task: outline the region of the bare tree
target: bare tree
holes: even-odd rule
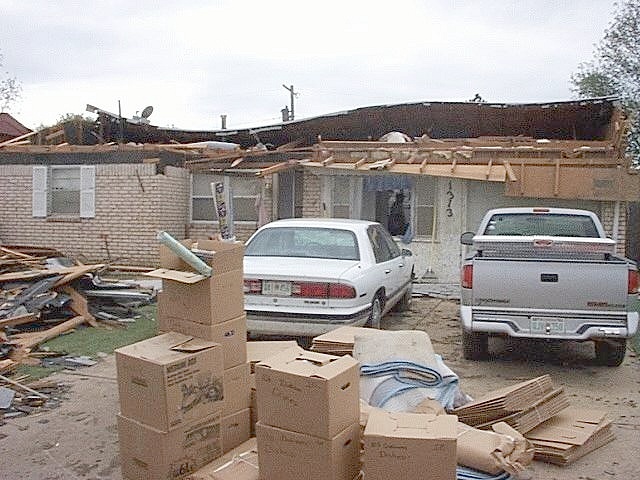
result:
[[[0,112],[4,112],[10,110],[10,108],[21,96],[22,90],[22,86],[18,79],[9,75],[9,73],[5,71],[0,76]],[[0,70],[3,70],[3,63],[4,57],[0,52]]]

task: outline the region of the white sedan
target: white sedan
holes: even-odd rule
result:
[[[258,229],[246,243],[244,262],[244,289],[248,331],[253,334],[278,335],[315,336],[345,325],[379,327],[381,317],[395,306],[397,310],[407,309],[411,301],[414,264],[411,251],[399,248],[390,235],[379,223],[359,220],[317,218],[319,219],[300,218],[274,221]]]

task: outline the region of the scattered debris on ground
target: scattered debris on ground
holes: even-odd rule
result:
[[[68,358],[61,352],[38,351],[38,347],[45,342],[82,326],[110,328],[125,326],[136,319],[137,314],[135,309],[154,300],[156,292],[154,288],[143,287],[135,282],[108,277],[107,272],[136,272],[152,270],[146,268],[108,265],[103,263],[86,265],[65,256],[55,249],[36,247],[0,246],[0,373],[4,374],[13,371],[17,365],[60,364],[75,366],[86,366],[92,364],[92,359]]]

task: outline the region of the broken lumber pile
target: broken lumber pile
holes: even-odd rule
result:
[[[133,314],[132,308],[149,303],[155,298],[155,290],[144,289],[133,283],[105,279],[99,275],[112,268],[104,264],[83,265],[53,249],[34,247],[16,247],[0,246],[0,374],[10,371],[19,363],[28,361],[40,344],[85,324],[96,327],[102,322],[107,325],[130,321]]]

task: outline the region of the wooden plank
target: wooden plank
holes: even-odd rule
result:
[[[293,168],[299,164],[296,160],[289,160],[291,161],[282,162],[272,166],[263,169],[256,175],[261,177],[272,174],[276,173]]]
[[[0,247],[0,251],[11,255],[17,257],[25,259],[30,259],[32,260],[36,258],[31,255],[30,255],[8,248],[4,247]]]
[[[30,132],[22,135],[5,141],[0,143],[0,147],[13,144],[14,143],[30,137],[40,132],[37,131],[32,131]]]
[[[28,313],[28,314],[17,316],[7,318],[0,320],[0,328],[1,328],[26,324],[33,322],[38,318],[34,313]]]
[[[62,288],[62,291],[71,297],[71,301],[70,308],[73,312],[84,317],[89,324],[94,327],[98,327],[98,323],[94,316],[89,312],[88,303],[87,299],[71,286],[67,285]]]
[[[486,178],[488,179],[490,176],[493,163],[493,159],[489,159],[488,166],[487,164]]]
[[[512,182],[517,181],[517,178],[513,169],[511,165],[508,161],[504,161],[502,162],[505,168],[507,175],[508,180]]]
[[[49,397],[48,396],[30,388],[16,381],[4,376],[5,375],[0,375],[0,380],[1,380],[6,383],[10,384],[39,397],[45,399],[49,399]]]
[[[0,373],[3,373],[8,372],[12,370],[17,366],[16,362],[10,359],[3,359],[5,360],[0,360]]]
[[[72,267],[67,267],[71,270],[63,277],[54,284],[54,288],[59,286],[64,285],[88,273],[93,272],[102,268],[106,265],[102,264],[94,264],[96,265],[91,265]]]
[[[43,332],[39,332],[36,334],[32,334],[28,337],[22,339],[17,343],[25,350],[30,350],[40,344],[57,337],[62,334],[77,327],[85,322],[85,318],[82,316],[76,316]]]
[[[323,166],[327,166],[331,164],[335,161],[333,156],[329,156],[329,157],[325,159],[321,162]]]
[[[356,161],[354,165],[355,169],[358,169],[367,162],[367,158],[365,157],[363,157]]]
[[[554,178],[554,196],[556,196],[559,194],[560,180],[560,159],[557,159],[555,163]]]

